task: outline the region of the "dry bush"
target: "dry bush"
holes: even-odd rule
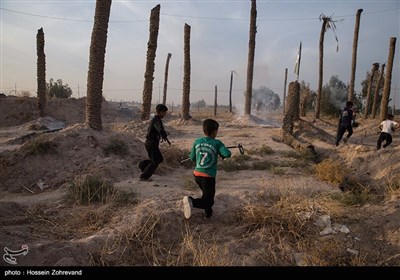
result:
[[[333,183],[338,183],[338,184],[342,183],[345,177],[345,173],[346,169],[339,161],[337,161],[330,159],[325,159],[320,163],[315,166],[315,175],[319,178],[324,181],[327,181]]]
[[[231,172],[241,170],[246,170],[251,168],[247,162],[247,161],[251,160],[251,157],[247,155],[235,155],[228,159],[218,161],[218,169],[225,170],[223,171]]]
[[[340,202],[345,205],[350,206],[361,206],[367,203],[377,203],[382,200],[382,196],[377,193],[375,189],[371,188],[368,184],[360,182],[354,179],[348,178],[343,179],[346,184],[346,188],[342,188],[343,184],[342,182],[339,186],[343,192],[341,193],[335,193],[331,194],[332,199],[334,199]]]
[[[23,149],[26,151],[27,155],[32,155],[51,154],[56,154],[57,152],[56,148],[58,144],[51,140],[47,140],[42,138],[40,138],[29,142],[24,145],[23,144]]]
[[[386,177],[386,183],[384,189],[385,197],[390,200],[399,198],[400,196],[400,175],[398,174],[394,175],[390,175]]]
[[[336,239],[335,236],[327,236],[327,237],[315,239],[316,240],[309,240],[303,244],[299,249],[305,252],[303,260],[307,266],[366,266],[365,260],[366,256],[360,254],[360,253],[356,255],[347,251],[348,245],[340,239]]]
[[[262,203],[249,205],[239,211],[239,219],[242,223],[249,233],[253,232],[261,228],[265,228],[271,235],[276,237],[283,236],[292,236],[295,240],[312,233],[313,235],[316,231],[312,229],[311,217],[313,217],[318,209],[318,202],[312,197],[308,197],[301,195],[289,190],[287,193],[274,194],[268,203]],[[310,213],[307,215],[302,213]]]
[[[186,223],[186,230],[183,234],[182,242],[180,251],[178,256],[176,265],[183,266],[232,266],[235,260],[229,254],[229,250],[225,247],[218,245],[215,238],[208,238],[207,240],[203,239],[201,235],[195,236],[193,232],[192,233]]]
[[[262,146],[258,148],[247,150],[245,151],[250,155],[261,155],[259,156],[265,155],[269,155],[274,153],[273,149],[270,147],[264,144],[262,144]]]
[[[115,201],[118,197],[118,192],[113,186],[111,182],[105,179],[101,179],[100,177],[93,175],[84,174],[75,177],[74,181],[69,184],[69,194],[72,199],[75,203],[82,204],[91,204],[92,202],[109,203]]]
[[[105,156],[109,156],[111,153],[123,157],[129,153],[129,148],[127,144],[122,140],[117,137],[113,137],[109,140],[109,144],[105,147],[103,149]]]
[[[282,154],[283,157],[293,158],[295,159],[307,161],[313,161],[315,157],[315,156],[310,149],[303,149],[299,151],[295,150],[291,151],[283,151]]]

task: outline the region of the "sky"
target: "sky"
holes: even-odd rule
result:
[[[173,54],[169,66],[167,104],[181,104],[183,79],[183,54],[184,24],[190,25],[191,86],[190,101],[195,102],[204,99],[209,106],[214,103],[215,85],[218,93],[218,104],[225,105],[229,104],[230,71],[235,71],[232,96],[234,105],[243,105],[246,86],[251,1],[114,1],[112,2],[106,50],[103,95],[107,100],[120,101],[142,101],[147,45],[149,38],[149,21],[151,9],[160,4],[160,23],[156,54],[152,102],[157,103],[162,100],[166,59],[168,53]],[[331,16],[336,22],[337,43],[331,29],[325,33],[324,54],[324,71],[323,84],[328,83],[331,76],[336,75],[346,83],[350,82],[353,39],[356,13],[358,9],[363,9],[360,22],[355,87],[356,94],[361,91],[361,82],[374,63],[387,63],[390,38],[397,37],[392,77],[391,98],[396,99],[396,108],[400,108],[400,59],[400,0],[354,1],[350,0],[320,1],[285,0],[267,1],[257,0],[257,28],[254,68],[253,90],[263,86],[268,87],[282,98],[284,93],[285,69],[288,69],[288,84],[297,79],[294,70],[300,42],[302,47],[299,81],[305,80],[313,90],[317,91],[319,59],[319,39],[322,22],[319,15]],[[41,1],[0,0],[0,90],[6,94],[23,91],[30,91],[32,96],[36,96],[36,37],[38,29],[43,28],[45,37],[46,81],[60,79],[73,90],[73,97],[85,97],[91,36],[96,1],[63,1],[59,0]]]

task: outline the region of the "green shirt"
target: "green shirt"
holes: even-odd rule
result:
[[[195,140],[192,147],[190,155],[190,159],[196,162],[195,170],[201,172],[205,173],[212,177],[216,177],[217,171],[217,167],[218,155],[227,158],[231,157],[231,151],[225,147],[225,145],[219,140],[208,137],[203,137]]]

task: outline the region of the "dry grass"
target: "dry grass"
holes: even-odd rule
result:
[[[384,189],[385,197],[390,200],[396,199],[400,197],[400,176],[399,174],[393,175],[393,174],[386,177],[386,183]]]
[[[326,181],[339,184],[342,183],[345,177],[345,171],[346,171],[342,164],[338,161],[337,161],[330,159],[325,159],[320,163],[315,166],[315,175],[319,178],[324,181]]]
[[[104,154],[108,157],[111,153],[123,157],[129,153],[129,149],[127,144],[122,140],[116,137],[114,137],[109,140],[109,144],[105,147],[103,149]]]
[[[113,186],[111,182],[105,179],[101,179],[100,177],[92,175],[85,174],[76,176],[74,181],[70,183],[68,190],[71,198],[74,202],[79,204],[90,205],[92,202],[109,203],[116,201],[119,195],[117,190]]]
[[[262,144],[262,146],[258,148],[247,150],[246,149],[247,154],[252,155],[258,155],[260,156],[273,154],[274,152],[272,148],[264,144]]]
[[[234,262],[234,258],[229,254],[229,251],[226,246],[219,245],[215,239],[208,237],[206,241],[201,235],[197,235],[192,232],[187,224],[186,225],[182,240],[181,247],[177,260],[176,264],[181,266],[185,265],[196,266],[232,266]]]
[[[51,154],[56,154],[57,152],[56,148],[58,144],[53,141],[40,138],[39,138],[29,142],[25,145],[23,147],[26,151],[27,156],[28,155],[32,155]]]

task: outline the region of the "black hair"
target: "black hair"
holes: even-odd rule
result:
[[[347,107],[352,107],[353,106],[353,102],[351,101],[347,101],[346,104]]]
[[[210,136],[214,131],[218,130],[219,126],[219,123],[216,121],[212,119],[207,119],[203,121],[203,133],[204,131],[205,135]]]
[[[394,115],[389,113],[388,115],[387,113],[387,119],[388,119],[392,120],[394,117]]]
[[[163,112],[167,112],[168,110],[167,106],[166,106],[163,104],[158,104],[156,107],[156,112],[159,113]]]

